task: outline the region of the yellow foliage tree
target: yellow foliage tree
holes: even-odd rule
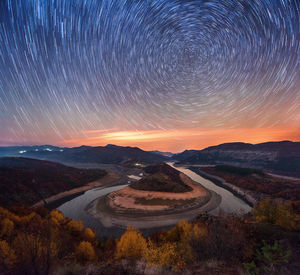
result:
[[[207,227],[205,225],[196,223],[194,224],[189,223],[186,221],[179,221],[178,224],[167,233],[167,240],[172,242],[187,241],[197,240],[208,235]]]
[[[51,262],[57,257],[58,251],[58,245],[54,236],[47,236],[47,239],[45,236],[32,234],[23,233],[19,233],[15,239],[14,238],[13,245],[14,249],[18,255],[18,260],[23,263],[26,263],[32,267],[37,273],[41,272],[41,274],[47,274]]]
[[[164,243],[160,246],[156,246],[149,238],[148,243],[148,247],[144,256],[144,259],[148,262],[146,263],[163,266],[167,266],[169,265],[173,266],[177,264],[178,257],[176,251],[176,244],[174,243]]]
[[[34,212],[30,213],[29,215],[20,217],[15,214],[4,208],[0,207],[0,218],[5,219],[3,218],[7,218],[11,220],[15,223],[26,223],[32,221],[30,220],[36,216],[36,213]]]
[[[9,245],[6,240],[2,240],[1,242],[0,240],[0,266],[3,266],[9,269],[10,268],[16,263],[16,257],[15,252]]]
[[[206,226],[202,224],[197,223],[193,224],[186,221],[180,221],[174,228],[168,231],[166,240],[170,242],[176,243],[177,266],[184,267],[188,262],[192,262],[195,257],[191,244],[193,241],[197,241],[207,236],[208,230]]]
[[[95,241],[96,237],[96,235],[94,231],[90,228],[86,228],[83,233],[83,237],[87,240],[91,242]]]
[[[80,220],[77,221],[72,219],[72,220],[69,221],[67,225],[68,230],[75,234],[77,234],[82,231],[84,226],[83,225],[82,221]]]
[[[9,220],[11,219],[5,218],[4,218],[1,223],[1,228],[0,237],[4,237],[4,236],[8,237],[11,236],[12,233],[14,229],[14,225],[13,221]]]
[[[126,232],[121,236],[120,240],[117,244],[116,253],[115,255],[116,259],[126,258],[135,259],[139,259],[143,257],[147,249],[147,243],[145,239],[143,237],[140,231],[132,227],[128,227]]]
[[[206,238],[208,235],[208,229],[206,225],[202,224],[199,224],[197,223],[193,225],[193,239],[194,239],[198,240],[202,238]]]
[[[81,263],[85,263],[91,261],[95,259],[95,252],[93,247],[91,243],[86,241],[82,241],[77,247],[75,253],[77,261]]]
[[[55,209],[51,211],[50,214],[51,220],[57,224],[63,223],[65,220],[65,218],[61,212]]]
[[[281,201],[277,202],[273,200],[266,199],[261,201],[253,208],[252,213],[257,223],[258,222],[263,222],[267,223],[276,224],[288,229],[297,229],[299,226],[299,215],[293,213],[292,207],[288,204]]]

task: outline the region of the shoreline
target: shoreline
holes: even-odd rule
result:
[[[237,197],[244,201],[246,203],[251,207],[253,207],[258,201],[258,199],[254,197],[254,196],[249,193],[253,192],[236,186],[230,183],[226,182],[226,180],[222,178],[208,173],[196,168],[200,168],[199,166],[197,167],[190,166],[186,169],[188,169],[204,178],[209,180],[213,182],[215,184],[227,190],[232,193]]]
[[[99,187],[108,187],[116,185],[118,185],[123,176],[116,174],[117,173],[108,172],[104,177],[98,180],[89,183],[80,187],[74,188],[57,194],[44,199],[46,201],[47,205],[45,205],[43,199],[38,202],[30,206],[34,208],[39,207],[47,207],[47,206],[52,209],[57,207],[62,204],[58,203],[61,201],[63,202],[70,200],[82,194],[86,191]],[[51,207],[51,204],[57,205],[59,205],[55,207]]]
[[[141,229],[149,229],[162,227],[169,226],[177,224],[181,220],[185,220],[189,221],[194,219],[201,213],[205,213],[210,211],[218,207],[221,201],[221,197],[215,192],[211,191],[211,199],[205,204],[194,209],[188,210],[184,209],[180,212],[171,213],[167,214],[163,214],[153,213],[153,215],[146,215],[135,218],[135,213],[129,213],[126,215],[117,216],[116,213],[103,212],[99,211],[98,207],[101,202],[103,206],[104,202],[100,199],[105,200],[105,196],[95,200],[86,208],[86,212],[101,222],[102,225],[107,228],[114,227],[126,228],[128,226],[132,226]]]

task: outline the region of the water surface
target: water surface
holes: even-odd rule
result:
[[[62,211],[65,216],[69,218],[77,219],[81,219],[85,226],[93,228],[97,233],[99,237],[113,237],[111,236],[117,237],[121,235],[125,230],[122,228],[113,227],[115,228],[107,228],[103,227],[101,223],[90,215],[86,213],[85,208],[94,200],[99,197],[104,196],[112,192],[123,188],[128,185],[118,185],[120,186],[106,187],[100,187],[92,189],[85,192],[77,197],[70,200],[64,203],[58,207],[58,210]],[[219,194],[222,198],[221,204],[215,209],[210,212],[210,214],[229,213],[239,214],[248,212],[252,209],[249,205],[229,191],[215,184],[211,181],[204,178],[188,169],[181,167],[174,167],[172,163],[167,163],[179,171],[185,174],[195,181],[198,182],[206,188],[214,191]],[[148,233],[154,230],[142,230]],[[131,175],[128,176],[132,179]]]
[[[229,191],[217,185],[211,181],[207,179],[206,179],[192,171],[186,168],[180,167],[176,167],[171,163],[167,163],[171,166],[181,172],[185,174],[195,181],[200,183],[201,185],[210,190],[214,191],[219,194],[222,198],[221,204],[215,209],[208,213],[213,214],[219,214],[220,212],[227,213],[241,214],[244,213],[251,211],[251,207],[245,202],[241,199],[239,198]]]

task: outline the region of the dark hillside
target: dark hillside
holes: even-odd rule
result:
[[[0,199],[0,205],[7,207],[15,203],[23,203],[29,205],[31,205],[43,199],[67,190],[82,186],[92,181],[102,178],[106,173],[105,171],[92,169],[78,169],[62,165],[57,163],[46,161],[22,158],[15,158],[5,157],[0,159],[0,186],[1,190]]]
[[[144,178],[132,184],[131,187],[135,189],[147,191],[172,192],[177,193],[187,192],[192,190],[192,188],[184,183],[180,178],[180,174],[177,170],[166,164],[160,164],[149,166],[145,168],[145,172],[149,175]]]

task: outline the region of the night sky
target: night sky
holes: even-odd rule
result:
[[[224,142],[235,141],[259,142],[285,139],[300,140],[300,27],[299,22],[300,0],[218,0],[212,1],[126,0],[0,0],[0,145],[31,144],[52,144],[65,146],[118,144],[123,145],[135,145],[145,149],[154,149],[178,151],[188,148],[199,148]]]

